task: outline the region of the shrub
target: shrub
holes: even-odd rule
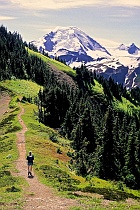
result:
[[[21,190],[13,186],[11,187],[6,189],[7,192],[19,192]]]
[[[62,152],[60,148],[58,148],[57,151],[58,154],[62,154]]]
[[[53,134],[50,136],[50,140],[55,143],[57,143],[58,142],[57,137],[55,134]]]
[[[135,176],[132,174],[128,174],[125,179],[125,182],[126,186],[132,188],[132,189],[135,188],[136,184],[135,180]]]
[[[78,180],[71,178],[69,174],[68,174],[64,171],[60,169],[48,166],[49,165],[43,165],[40,167],[40,171],[41,169],[45,177],[49,182],[53,183],[53,186],[58,188],[60,190],[69,190],[67,191],[75,190],[77,189],[75,185],[79,184],[80,182]]]

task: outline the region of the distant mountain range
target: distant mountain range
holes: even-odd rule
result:
[[[73,67],[77,67],[84,63],[88,69],[94,70],[98,73],[103,75],[104,77],[108,78],[111,76],[115,81],[124,85],[128,89],[136,87],[140,87],[140,48],[133,43],[129,46],[124,45],[126,44],[121,44],[117,46],[113,47],[105,47],[97,41],[89,36],[85,33],[76,27],[58,27],[52,31],[36,41],[31,42],[37,47],[40,52],[46,52],[51,58],[58,57],[66,62],[69,66]]]

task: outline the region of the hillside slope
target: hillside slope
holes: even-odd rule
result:
[[[105,209],[110,209],[114,208],[121,209],[138,209],[140,202],[134,198],[140,199],[139,191],[134,190],[130,190],[120,183],[105,181],[98,178],[90,176],[85,178],[76,175],[72,168],[72,166],[69,161],[70,157],[66,155],[71,152],[70,141],[61,137],[56,131],[38,122],[37,117],[37,108],[35,105],[28,103],[21,103],[22,110],[25,109],[24,114],[22,111],[22,119],[20,119],[21,113],[19,117],[20,123],[25,123],[27,128],[25,135],[22,130],[18,130],[17,136],[20,141],[18,145],[19,149],[22,149],[22,155],[20,154],[19,159],[16,161],[19,172],[14,170],[14,175],[16,174],[24,177],[27,182],[26,173],[26,159],[24,162],[23,160],[24,170],[19,162],[20,158],[25,158],[25,148],[22,147],[26,140],[26,151],[32,150],[35,156],[35,161],[34,170],[35,176],[37,175],[40,181],[44,183],[48,186],[52,186],[59,190],[62,193],[75,199],[74,200],[56,197],[55,195],[50,194],[50,189],[45,187],[37,181],[36,177],[32,180],[28,180],[29,184],[28,191],[27,189],[27,185],[22,179],[22,185],[18,182],[17,184],[12,182],[8,184],[9,188],[19,190],[22,186],[26,191],[26,200],[22,193],[19,204],[19,197],[17,198],[17,192],[11,192],[10,195],[14,200],[9,199],[9,192],[3,191],[8,187],[2,188],[0,186],[1,198],[1,202],[0,207],[9,208],[12,206],[13,208],[22,206],[21,199],[24,199],[25,209],[27,208],[40,206],[41,209],[54,205],[54,209],[57,209],[59,205],[62,209],[66,209],[70,204],[76,208],[80,208],[81,210],[94,208]],[[10,92],[14,92],[15,96],[12,101],[15,101],[14,107],[15,111],[19,106],[15,99],[24,94],[22,91],[26,82],[13,80],[11,84],[16,84],[11,86],[9,82],[4,83],[10,88]],[[6,141],[4,137],[12,135],[9,129],[9,126],[4,119],[0,124],[4,123],[3,126],[9,130],[2,131],[1,140]],[[12,156],[11,160],[1,158],[1,164],[5,164],[5,161],[8,161],[5,169],[1,167],[0,172],[4,170],[12,170],[10,165],[14,161]],[[2,117],[5,119],[14,112],[13,108]],[[7,152],[3,151],[2,154],[4,156],[9,153],[13,156],[13,151],[7,150]],[[34,85],[33,83],[26,81],[30,90]],[[44,193],[45,194],[38,194],[40,186]],[[47,196],[47,204],[45,201],[43,196]],[[16,137],[12,136],[15,143],[17,141]],[[45,207],[42,207],[42,202],[40,203],[41,198]],[[7,201],[3,201],[5,196],[7,196]],[[35,93],[33,90],[30,94],[32,93],[31,98]],[[6,85],[3,86],[6,90]],[[36,94],[38,91],[36,88]],[[122,187],[123,191],[120,191]],[[27,202],[30,200],[31,198],[31,202]],[[28,93],[25,94],[27,97]],[[3,183],[5,182],[3,178]],[[68,194],[65,192],[68,191]]]
[[[52,59],[37,52],[31,51],[33,50],[28,49],[27,52],[28,50],[29,55],[33,55],[36,56],[46,63],[49,67],[49,70],[53,72],[55,76],[58,81],[63,83],[63,82],[67,83],[72,86],[75,87],[75,84],[72,78],[76,76],[76,73],[73,69],[66,65],[56,60]]]

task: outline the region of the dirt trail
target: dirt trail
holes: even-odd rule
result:
[[[22,119],[21,120],[21,116],[24,112],[23,106],[22,108],[20,104],[21,111],[19,115],[18,116],[19,121],[22,126],[22,130],[21,131],[17,133],[17,144],[19,152],[19,158],[16,162],[16,168],[18,169],[18,173],[17,176],[21,176],[25,178],[29,185],[29,186],[24,189],[25,191],[25,204],[23,208],[23,210],[30,210],[34,209],[35,210],[39,209],[40,210],[66,210],[70,208],[70,206],[76,206],[76,201],[69,199],[59,197],[53,194],[52,190],[48,187],[44,185],[39,182],[37,176],[33,173],[34,177],[32,178],[28,178],[27,173],[26,151],[25,146],[25,133],[27,130],[27,129]]]

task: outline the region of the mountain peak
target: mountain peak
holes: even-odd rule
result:
[[[64,33],[65,38],[67,36],[68,39],[72,37],[68,37],[70,35],[76,34],[74,35],[79,34],[86,34],[77,27],[73,26],[64,27],[58,26],[55,28],[53,28],[55,29],[48,34],[52,34],[57,35],[55,34],[60,35],[61,33],[61,37]],[[45,36],[44,34],[44,37],[48,35],[47,33]]]
[[[137,46],[133,43],[129,46],[131,47],[135,47]]]
[[[62,30],[60,31],[69,30],[79,30],[80,32],[80,29],[78,27],[74,26],[69,26],[65,27],[61,26],[56,26],[58,27],[54,28],[53,32],[59,31]]]
[[[137,55],[139,50],[140,50],[133,42],[129,47],[128,50],[129,54],[132,54]]]
[[[126,45],[122,44],[120,44],[118,48],[120,50],[128,50],[128,47]]]
[[[43,36],[43,39],[39,39],[38,41],[32,43],[42,52],[43,49],[48,53],[50,57],[54,57],[58,56],[63,60],[64,58],[68,65],[69,64],[74,61],[83,62],[88,62],[98,58],[99,57],[105,57],[110,56],[110,53],[94,39],[90,37],[85,33],[81,30],[75,26],[63,27],[57,26],[54,30],[47,34]],[[69,56],[69,60],[67,63],[66,59],[66,56]]]

